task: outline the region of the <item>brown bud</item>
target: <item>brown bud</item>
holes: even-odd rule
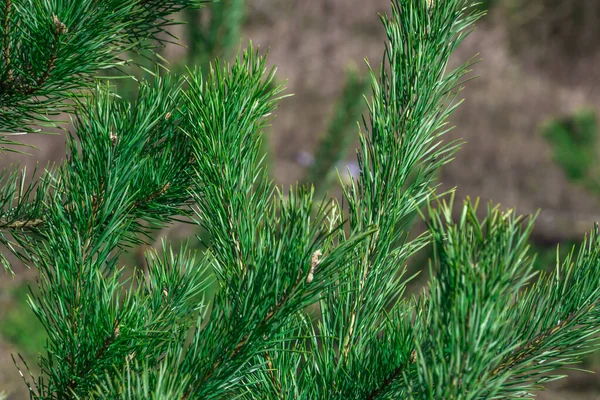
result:
[[[56,33],[60,35],[68,32],[68,29],[65,24],[60,21],[56,15],[53,15],[53,21],[56,31]]]
[[[306,283],[309,284],[313,281],[314,277],[314,273],[316,268],[320,263],[320,257],[322,256],[322,252],[320,250],[316,250],[313,254],[311,260],[311,266],[308,274],[306,279]]]

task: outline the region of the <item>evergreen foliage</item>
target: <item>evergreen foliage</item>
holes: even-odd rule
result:
[[[81,0],[76,3],[60,1],[5,0],[0,5],[0,25],[2,32],[0,75],[0,131],[5,135],[0,142],[2,146],[13,144],[6,134],[31,130],[27,126],[32,123],[51,124],[48,116],[71,110],[69,99],[82,89],[93,86],[93,76],[100,70],[126,64],[128,60],[122,60],[118,57],[127,51],[141,52],[152,50],[152,41],[165,42],[163,35],[167,27],[175,23],[167,17],[185,7],[198,6],[206,1],[200,0]]]
[[[315,198],[312,187],[298,185],[286,191],[271,183],[261,155],[261,134],[283,94],[264,58],[251,44],[231,64],[215,61],[207,72],[197,68],[180,77],[169,74],[141,84],[136,102],[120,100],[107,85],[96,84],[95,89],[74,99],[74,124],[68,136],[68,158],[30,185],[24,184],[24,172],[5,172],[1,193],[3,242],[28,265],[40,272],[28,303],[48,334],[45,353],[39,358],[40,375],[26,378],[32,399],[393,399],[529,398],[544,383],[562,376],[556,369],[571,365],[598,348],[600,246],[597,226],[578,253],[557,261],[555,271],[534,277],[527,239],[534,222],[490,206],[484,219],[477,219],[477,204],[466,201],[456,221],[452,216],[453,201],[435,203],[435,173],[452,158],[460,143],[441,141],[470,63],[448,72],[449,58],[482,13],[468,0],[392,0],[391,13],[380,15],[387,37],[382,66],[370,71],[371,98],[360,129],[359,176],[343,187],[343,202]],[[14,20],[30,14],[45,24],[30,25],[48,40],[34,45],[28,40],[38,33],[11,32],[4,48],[34,55],[31,68],[3,63],[3,128],[8,131],[63,106],[70,90],[88,85],[94,70],[115,64],[116,53],[140,43],[135,38],[151,26],[151,35],[164,28],[167,14],[193,2],[82,1],[84,13],[66,1],[29,2],[8,0],[8,30],[15,30]],[[199,255],[185,249],[176,253],[167,242],[161,251],[147,254],[148,271],[127,277],[116,261],[130,246],[143,242],[154,229],[188,215],[211,234],[210,247]],[[406,296],[405,262],[429,243],[434,247],[429,287],[417,296]],[[407,228],[425,207],[429,231],[412,240]],[[68,44],[66,28],[72,37],[88,37],[84,56]],[[66,64],[44,69],[56,50]],[[212,279],[219,288],[213,300],[203,296]],[[57,34],[59,46],[34,50]],[[26,377],[26,361],[17,361]],[[28,96],[22,105],[13,96]]]

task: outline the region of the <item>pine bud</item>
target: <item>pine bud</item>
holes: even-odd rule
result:
[[[320,250],[316,250],[313,254],[311,260],[311,266],[308,274],[306,279],[306,283],[309,284],[313,281],[314,277],[314,273],[316,268],[320,263],[320,257],[322,256],[322,252]]]
[[[56,15],[53,15],[53,21],[56,31],[56,33],[60,35],[68,32],[68,29],[65,24],[60,21]]]

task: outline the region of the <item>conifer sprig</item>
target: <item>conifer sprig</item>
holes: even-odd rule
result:
[[[162,262],[157,260],[150,263],[149,287],[145,290],[146,280],[136,276],[130,284],[122,283],[122,271],[115,264],[121,248],[143,241],[139,236],[185,212],[184,205],[190,201],[191,171],[189,137],[180,129],[181,79],[158,79],[152,84],[143,84],[137,104],[129,105],[116,99],[108,90],[98,87],[94,96],[81,104],[69,142],[70,155],[64,165],[45,179],[52,179],[52,195],[47,195],[43,219],[44,229],[35,236],[22,236],[21,243],[28,253],[30,264],[40,270],[39,293],[30,301],[34,311],[49,335],[46,355],[41,358],[42,377],[35,384],[34,398],[72,398],[87,395],[96,384],[96,377],[136,356],[145,362],[156,362],[165,343],[174,338],[183,341],[189,325],[178,331],[178,319],[187,320],[199,305],[194,303],[204,286],[199,283],[207,264],[196,264],[178,256]],[[152,350],[143,343],[151,343]],[[143,226],[140,219],[149,223]]]
[[[85,89],[93,88],[94,76],[97,71],[125,64],[128,60],[120,58],[128,51],[137,52],[151,51],[154,46],[165,40],[164,35],[167,27],[177,23],[168,17],[186,7],[198,7],[207,1],[201,0],[173,0],[163,1],[131,0],[81,0],[76,4],[64,1],[2,0],[0,4],[0,27],[2,34],[0,57],[0,135],[0,147],[15,144],[6,133],[31,132],[31,124],[52,126],[49,116],[73,110],[70,98]]]
[[[423,1],[392,1],[392,14],[381,16],[388,40],[379,74],[371,72],[372,98],[369,102],[369,113],[360,136],[361,146],[359,161],[360,177],[343,190],[348,203],[349,223],[351,229],[359,230],[372,224],[380,228],[357,250],[359,262],[347,265],[344,277],[333,291],[326,293],[320,304],[321,320],[310,334],[324,338],[314,342],[299,380],[285,380],[307,398],[347,397],[352,398],[376,398],[408,364],[414,349],[410,344],[411,332],[405,321],[410,313],[410,306],[402,297],[405,288],[404,265],[408,258],[427,243],[426,235],[409,242],[406,228],[430,195],[436,171],[449,161],[457,147],[457,143],[443,144],[439,138],[447,131],[445,121],[456,106],[454,99],[462,77],[468,70],[468,63],[451,72],[446,71],[450,55],[468,32],[471,25],[480,15],[468,1],[427,2]]]
[[[190,114],[202,116],[192,122],[192,128],[196,133],[195,152],[197,175],[195,191],[198,219],[213,238],[211,253],[215,259],[215,272],[220,284],[220,290],[213,302],[212,312],[204,328],[197,330],[191,345],[179,367],[181,374],[196,376],[187,395],[196,398],[220,398],[229,396],[232,391],[239,391],[240,368],[251,368],[257,354],[268,364],[269,357],[268,348],[274,340],[281,340],[279,329],[286,325],[289,317],[313,302],[324,288],[333,284],[342,264],[354,244],[372,233],[374,229],[366,229],[341,246],[325,248],[328,231],[324,229],[327,208],[323,208],[316,216],[312,216],[313,204],[312,193],[303,187],[290,190],[287,199],[280,193],[274,195],[274,187],[261,163],[261,129],[265,117],[270,116],[281,88],[271,85],[274,70],[267,72],[264,57],[259,57],[250,46],[229,69],[216,65],[206,80],[195,79],[191,83],[188,97]]]
[[[21,259],[25,259],[24,247],[19,245],[21,235],[27,236],[43,228],[45,212],[45,201],[50,189],[50,178],[36,176],[37,167],[29,177],[26,168],[11,166],[4,169],[0,174],[0,242]],[[2,253],[0,259],[6,270],[12,273],[10,262]]]
[[[598,349],[599,318],[596,309],[599,299],[597,268],[599,260],[597,227],[585,242],[577,257],[571,255],[557,265],[553,273],[542,272],[536,279],[527,241],[533,225],[533,219],[526,223],[522,217],[516,217],[512,211],[503,212],[489,206],[487,215],[481,222],[476,215],[477,206],[466,200],[461,215],[455,223],[452,217],[452,205],[442,204],[438,210],[430,210],[435,256],[432,266],[432,278],[428,291],[415,306],[413,329],[415,350],[414,365],[403,372],[397,383],[404,390],[397,392],[411,398],[532,398],[542,384],[566,376],[555,371],[580,362],[585,355]]]

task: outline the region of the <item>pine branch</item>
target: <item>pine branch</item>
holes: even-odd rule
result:
[[[145,304],[148,300],[138,288],[143,281],[134,280],[125,301],[120,302],[124,289],[120,272],[114,266],[121,246],[139,241],[136,235],[146,230],[137,219],[153,222],[151,227],[156,227],[185,212],[182,208],[190,200],[189,139],[180,129],[181,113],[165,119],[165,107],[179,108],[181,80],[159,79],[153,85],[143,84],[137,104],[133,106],[115,100],[112,94],[100,88],[95,96],[82,105],[75,124],[76,138],[72,135],[69,142],[70,153],[66,163],[46,180],[52,182],[54,194],[44,202],[44,229],[37,240],[21,241],[33,263],[40,271],[39,294],[32,302],[32,307],[50,336],[47,356],[41,358],[41,368],[48,379],[40,379],[36,386],[41,398],[72,398],[86,394],[95,386],[97,373],[108,366],[117,367],[124,364],[129,356],[136,353],[148,362],[156,362],[172,338],[173,317],[167,316],[161,303]],[[198,293],[200,274],[190,278],[189,293]],[[58,368],[55,359],[71,360]],[[189,311],[188,299],[177,306]],[[177,282],[179,276],[171,276],[166,282]],[[153,342],[152,350],[143,348],[148,341]],[[175,288],[169,288],[172,297],[178,292]],[[117,141],[110,130],[119,132]],[[163,286],[157,293],[163,298]],[[98,299],[92,305],[89,298]]]
[[[5,246],[22,261],[31,262],[31,255],[27,252],[28,247],[27,243],[33,241],[35,236],[43,232],[46,216],[46,203],[52,195],[51,183],[47,171],[40,177],[36,176],[37,167],[29,177],[26,168],[19,170],[11,166],[0,172],[0,242]],[[8,271],[12,273],[10,263],[5,257],[1,256],[2,263]],[[30,184],[25,182],[31,178]]]
[[[17,81],[10,79],[1,83],[5,91],[10,94],[20,94],[24,96],[34,95],[45,84],[53,70],[57,59],[57,48],[59,44],[60,37],[68,32],[67,27],[60,21],[56,15],[53,15],[53,23],[54,27],[51,40],[49,44],[50,49],[48,59],[44,69],[39,77],[35,79],[33,84],[29,84],[20,79]],[[26,65],[26,69],[33,73],[32,67]]]
[[[324,321],[320,326],[322,336],[334,338],[323,342],[314,351],[316,355],[307,357],[311,372],[305,380],[293,384],[308,397],[341,396],[376,396],[385,390],[414,349],[408,327],[387,315],[407,318],[411,305],[402,299],[406,281],[403,266],[409,257],[428,243],[428,236],[422,236],[411,242],[407,240],[407,227],[430,195],[437,170],[450,160],[458,144],[441,145],[441,137],[447,131],[446,120],[456,107],[454,100],[462,76],[468,72],[468,63],[451,72],[446,71],[450,54],[468,32],[470,26],[479,16],[466,1],[416,2],[392,1],[392,15],[381,16],[388,40],[384,54],[384,61],[378,76],[372,70],[370,77],[373,96],[368,105],[369,116],[362,121],[365,132],[360,132],[359,180],[352,179],[343,191],[348,203],[349,226],[357,231],[373,223],[380,229],[357,251],[360,255],[360,263],[346,266],[347,272],[337,288],[326,295],[326,306],[320,306]],[[388,340],[384,341],[380,335],[389,329]],[[378,366],[369,368],[365,378],[365,366]],[[392,334],[392,327],[399,330]]]
[[[600,295],[597,284],[599,278],[595,271],[600,259],[598,248],[598,228],[596,225],[589,238],[585,240],[575,260],[572,253],[564,261],[557,260],[557,265],[553,274],[542,274],[532,288],[517,298],[511,321],[513,330],[511,338],[518,342],[518,347],[499,364],[493,373],[509,375],[502,387],[503,393],[510,394],[536,390],[539,384],[563,377],[552,373],[555,369],[579,362],[585,355],[597,350],[600,344],[597,339],[599,315],[597,307],[600,302]],[[530,313],[530,318],[526,321],[524,317],[525,313]]]
[[[291,316],[314,300],[321,289],[333,283],[332,277],[339,273],[337,260],[353,256],[349,252],[353,244],[374,233],[374,228],[357,234],[345,244],[333,248],[319,264],[319,270],[311,259],[324,242],[327,234],[320,231],[327,209],[322,209],[315,218],[311,217],[313,207],[312,192],[304,188],[292,189],[286,199],[280,192],[276,197],[260,159],[260,130],[264,124],[264,119],[274,108],[280,88],[271,86],[273,72],[267,73],[264,60],[251,47],[241,54],[232,66],[223,68],[217,63],[204,80],[198,71],[191,77],[188,108],[193,116],[192,126],[198,133],[195,141],[197,218],[213,239],[212,253],[216,262],[215,274],[220,282],[220,289],[214,300],[211,313],[197,330],[183,361],[177,367],[181,374],[195,376],[186,392],[186,398],[220,398],[242,389],[238,371],[252,360],[264,359],[265,348]]]
[[[504,213],[490,207],[486,218],[480,222],[475,213],[476,207],[467,202],[457,222],[452,221],[452,206],[442,205],[440,211],[429,210],[432,216],[430,226],[434,239],[436,254],[429,292],[415,308],[414,337],[418,355],[416,367],[396,380],[392,395],[420,397],[428,394],[441,398],[471,396],[489,398],[518,398],[532,396],[532,392],[541,389],[541,384],[563,377],[554,373],[555,369],[579,362],[584,355],[596,350],[600,346],[597,338],[599,315],[596,307],[600,299],[597,284],[599,278],[594,271],[599,259],[597,229],[590,237],[574,262],[568,257],[561,265],[558,261],[555,274],[542,274],[533,285],[532,259],[528,257],[527,241],[533,222],[523,224],[523,218],[513,216],[511,211]]]
[[[3,37],[2,44],[2,55],[3,63],[0,69],[0,75],[3,79],[0,85],[0,129],[3,133],[26,132],[34,131],[27,125],[54,126],[48,117],[61,111],[73,112],[72,97],[81,97],[81,93],[93,87],[94,75],[97,71],[124,64],[118,57],[129,51],[143,54],[152,50],[151,40],[175,23],[166,17],[188,7],[198,7],[204,4],[205,0],[172,0],[165,2],[133,0],[112,0],[100,2],[93,0],[85,0],[79,3],[77,10],[62,2],[50,4],[36,3],[25,7],[10,0],[4,2],[2,20]]]

